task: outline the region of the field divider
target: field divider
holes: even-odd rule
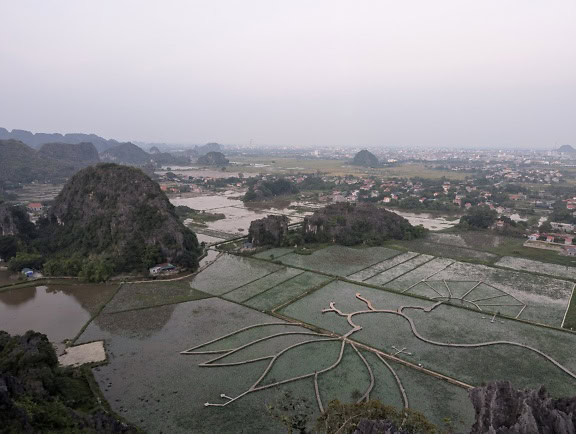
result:
[[[438,257],[432,256],[432,258],[424,262],[409,270],[390,280],[380,284],[381,285],[383,286],[388,284],[410,273],[427,264],[437,258]],[[418,257],[422,255],[418,256],[411,259],[414,259]],[[382,272],[389,271],[387,270],[386,270]],[[400,265],[402,264],[397,264]]]
[[[361,272],[384,262],[392,259],[406,252],[398,251],[398,253],[390,257],[380,261],[378,261],[367,266],[359,270],[353,272],[345,276],[348,277]]]
[[[574,293],[576,289],[576,283],[573,287],[571,296],[569,300],[568,299],[568,304],[561,324],[561,328],[563,328],[565,323],[568,312],[569,311],[572,304],[572,301],[574,297]]]
[[[283,266],[281,268],[275,271],[273,271],[253,280],[239,286],[220,295],[218,296],[221,297],[232,292],[236,290],[244,287],[260,280],[271,275],[281,271],[286,270],[287,267]]]
[[[412,253],[417,253],[416,255],[407,259],[406,260],[392,266],[381,271],[380,271],[373,275],[367,278],[362,280],[361,282],[364,282],[376,276],[392,269],[405,263],[409,261],[417,258],[422,255],[422,253],[414,252]],[[405,253],[411,253],[409,252],[402,252]]]
[[[121,282],[118,287],[108,299],[108,300],[104,302],[100,308],[90,318],[82,327],[75,337],[70,341],[70,345],[67,345],[67,347],[75,345],[77,340],[84,332],[94,319],[100,315],[103,311],[107,304],[111,302],[113,298],[117,295],[123,286],[125,282]]]
[[[267,289],[262,292],[251,297],[243,301],[242,303],[245,303],[252,299],[265,293],[295,278],[300,276],[306,272],[308,271],[304,271],[283,281]]]
[[[272,309],[271,312],[274,313],[278,310],[283,308],[291,304],[304,297],[309,295],[314,292],[324,287],[333,282],[339,280],[336,278],[331,278],[311,288],[307,291],[280,305]]]

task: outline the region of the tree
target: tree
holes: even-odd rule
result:
[[[12,257],[16,256],[18,249],[18,243],[16,237],[9,235],[5,236],[0,236],[0,259],[7,261],[11,259]]]
[[[492,210],[488,207],[484,206],[477,206],[469,209],[468,214],[460,218],[460,225],[464,227],[469,227],[479,229],[486,229],[490,227],[494,224],[496,220],[498,215],[496,211]]]
[[[540,225],[539,230],[539,231],[543,233],[552,232],[552,226],[550,222],[550,221],[547,220]]]

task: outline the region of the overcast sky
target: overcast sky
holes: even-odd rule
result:
[[[380,146],[403,145],[549,147],[570,143],[576,145],[576,0],[247,0],[97,0],[0,0],[0,126],[42,132],[93,132],[107,138],[178,143],[201,143],[210,141],[237,144],[324,145]]]

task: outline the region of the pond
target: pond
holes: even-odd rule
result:
[[[117,285],[74,284],[76,285],[58,285],[36,286],[7,290],[0,292],[0,329],[12,334],[22,334],[29,330],[34,330],[46,334],[51,342],[59,343],[66,339],[74,338],[84,325],[116,291]]]

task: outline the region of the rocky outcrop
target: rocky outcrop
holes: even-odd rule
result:
[[[576,433],[576,397],[556,399],[550,397],[544,386],[537,390],[518,390],[513,388],[509,381],[491,383],[484,387],[472,389],[469,394],[476,413],[476,421],[471,430],[472,434],[488,433],[495,434],[522,434],[526,433],[557,434]]]
[[[248,241],[252,242],[254,247],[267,245],[278,246],[282,245],[288,233],[288,226],[289,220],[287,216],[275,215],[270,215],[264,218],[255,220],[251,222],[248,235]]]
[[[370,152],[366,150],[360,150],[355,156],[351,164],[366,167],[378,167],[378,160],[376,156]]]
[[[359,421],[359,422],[353,434],[408,434],[408,432],[397,428],[395,424],[389,421],[383,420],[373,420],[363,419]]]
[[[321,242],[329,242],[346,245],[352,245],[366,243],[373,245],[378,245],[390,239],[412,239],[423,235],[425,231],[421,226],[414,227],[404,218],[394,213],[370,203],[335,203],[317,211],[312,216],[304,218],[304,237],[306,241]]]
[[[85,166],[100,163],[100,158],[98,152],[92,143],[81,143],[77,144],[59,143],[49,143],[42,145],[38,152],[42,156],[54,159],[76,163],[80,166]]]
[[[194,151],[195,151],[197,155],[204,155],[210,152],[220,152],[222,151],[222,147],[220,144],[213,142],[203,145],[199,146],[195,146]]]
[[[49,223],[41,229],[47,251],[89,256],[102,254],[113,258],[119,272],[141,268],[150,262],[166,260],[187,268],[195,268],[200,251],[195,234],[179,220],[172,205],[158,184],[137,168],[107,163],[88,167],[72,177],[59,194],[48,214]]]
[[[224,154],[220,152],[216,152],[212,151],[207,153],[208,154],[203,155],[198,158],[197,163],[201,165],[212,166],[225,166],[229,164],[229,160],[225,158]]]

